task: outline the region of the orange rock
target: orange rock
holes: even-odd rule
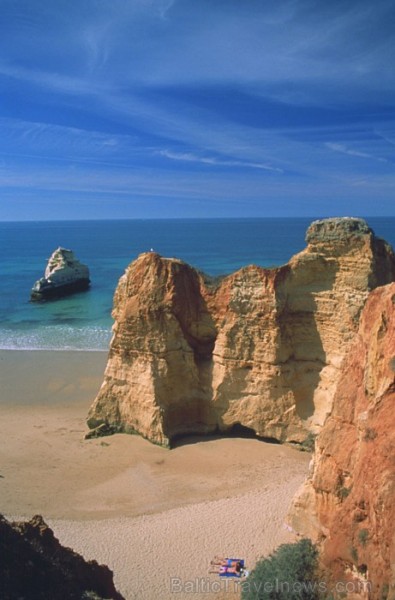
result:
[[[330,411],[342,361],[356,332],[361,310],[371,288],[395,280],[395,258],[390,246],[376,237],[363,220],[347,218],[313,222],[307,233],[308,247],[284,266],[274,269],[248,266],[220,280],[206,277],[180,260],[163,258],[152,252],[140,255],[128,268],[120,281],[114,297],[114,331],[104,382],[89,413],[88,424],[90,428],[100,427],[105,430],[137,432],[156,443],[167,445],[179,434],[225,431],[238,424],[255,431],[257,435],[284,441],[303,443],[310,431],[317,434]]]
[[[349,588],[358,591],[354,598],[394,599],[395,581],[395,404],[395,283],[372,291],[362,314],[359,330],[343,364],[334,399],[333,410],[317,439],[313,472],[296,499],[291,511],[290,522],[299,532],[321,542],[323,564],[332,575],[332,581],[350,580]],[[334,593],[335,598],[342,596]]]

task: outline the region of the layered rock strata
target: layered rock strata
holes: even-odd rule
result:
[[[319,430],[332,407],[332,399],[342,361],[356,332],[360,313],[370,290],[395,279],[395,259],[391,247],[377,237],[362,219],[345,218],[316,221],[307,229],[307,248],[281,267],[272,269],[248,266],[218,281],[206,277],[180,260],[164,258],[153,252],[140,255],[128,268],[120,281],[114,297],[114,332],[103,384],[89,413],[88,426],[100,433],[115,431],[137,432],[156,443],[167,445],[179,434],[226,431],[238,424],[250,429],[260,436],[301,443]]]
[[[10,522],[0,515],[0,593],[2,600],[19,600],[23,599],[46,600],[64,600],[103,599],[124,600],[114,587],[112,571],[94,561],[86,561],[79,555],[68,548],[61,546],[51,530],[39,514],[27,522]]]
[[[333,410],[317,439],[312,474],[294,501],[289,521],[298,532],[321,542],[323,564],[331,574],[334,598],[340,598],[345,588],[334,583],[351,580],[347,589],[356,593],[351,597],[390,600],[395,598],[395,419],[395,284],[376,289],[370,294],[361,318],[360,328],[344,362],[334,399]]]
[[[90,284],[90,276],[88,267],[79,261],[71,250],[59,247],[53,253],[49,259],[45,270],[44,277],[36,281],[31,291],[31,301],[37,301],[60,297],[88,289]]]

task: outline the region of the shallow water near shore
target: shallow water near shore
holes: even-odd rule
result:
[[[313,218],[259,219],[156,220],[94,221],[0,223],[0,277],[2,292],[0,296],[0,349],[107,350],[111,336],[111,312],[113,295],[118,281],[128,264],[141,253],[153,249],[164,256],[179,258],[211,275],[223,275],[249,264],[271,267],[286,263],[293,255],[305,248],[304,235]],[[72,249],[79,260],[90,267],[92,284],[90,291],[52,302],[29,303],[31,285],[43,274],[47,259],[58,246]],[[395,245],[395,218],[372,218],[367,220],[378,235]]]

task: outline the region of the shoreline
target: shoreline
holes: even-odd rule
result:
[[[32,347],[28,348],[22,347],[18,348],[10,347],[0,347],[0,352],[61,352],[82,352],[86,353],[95,352],[108,353],[108,349],[92,348],[40,348]]]
[[[269,554],[279,544],[294,541],[294,536],[283,526],[291,498],[307,476],[310,455],[289,447],[246,438],[186,438],[183,444],[169,450],[155,445],[136,435],[119,434],[84,441],[87,412],[102,382],[107,352],[0,350],[0,412],[4,433],[0,440],[0,510],[9,518],[30,518],[37,513],[42,515],[62,544],[72,547],[86,558],[107,564],[114,572],[116,586],[127,600],[135,598],[142,600],[181,598],[237,598],[238,589],[213,591],[198,588],[195,593],[182,591],[183,581],[200,580],[218,584],[220,578],[208,575],[208,564],[215,554],[231,554],[246,558],[249,569],[260,556]],[[178,581],[178,588],[171,594],[170,581],[173,576]]]

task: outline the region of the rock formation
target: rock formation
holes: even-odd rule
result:
[[[59,247],[50,257],[45,271],[44,278],[39,279],[34,285],[31,292],[31,301],[38,301],[67,295],[88,289],[90,282],[89,268],[77,260],[72,251]]]
[[[297,531],[321,543],[323,562],[333,581],[350,580],[349,590],[359,592],[353,597],[386,600],[393,600],[395,591],[395,452],[395,283],[377,289],[371,293],[362,314],[359,331],[344,361],[334,398],[333,410],[317,439],[312,474],[294,501],[289,521]],[[342,597],[333,587],[334,598]]]
[[[108,568],[93,561],[86,562],[82,557],[68,548],[61,546],[50,528],[46,525],[41,516],[37,515],[27,522],[10,522],[0,515],[0,595],[3,600],[89,600],[111,599],[123,600],[122,596],[115,590],[112,573]]]
[[[163,258],[152,252],[140,255],[127,269],[120,281],[114,297],[114,330],[104,382],[89,413],[88,424],[94,434],[116,431],[137,432],[156,443],[167,445],[179,434],[225,431],[238,424],[255,431],[257,435],[284,441],[303,443],[309,435],[318,432],[332,408],[332,400],[342,361],[357,330],[360,312],[371,289],[395,280],[395,261],[392,249],[382,240],[378,239],[362,219],[344,218],[313,222],[306,233],[307,248],[281,267],[272,269],[248,266],[218,281],[208,278],[180,260]]]

